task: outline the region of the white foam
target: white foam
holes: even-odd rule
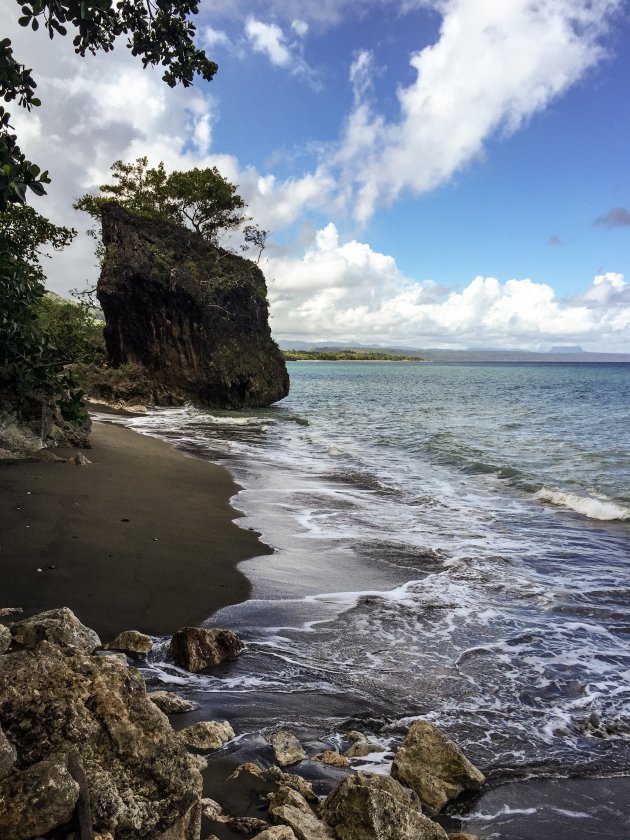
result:
[[[559,490],[555,490],[544,487],[536,495],[537,499],[561,507],[567,508],[595,520],[605,521],[624,520],[630,520],[630,508],[624,507],[610,500],[599,499],[591,497],[584,497],[571,493]]]

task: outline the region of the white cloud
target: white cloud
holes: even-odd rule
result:
[[[559,299],[549,285],[526,279],[511,279],[501,283],[497,278],[476,276],[462,291],[439,291],[431,281],[420,282],[403,276],[392,257],[375,251],[367,244],[353,240],[342,244],[335,226],[331,223],[318,231],[302,259],[286,255],[271,255],[265,269],[269,282],[275,335],[288,338],[300,337],[315,340],[351,340],[381,344],[404,343],[418,347],[447,346],[464,348],[478,346],[516,347],[545,350],[550,343],[576,343],[595,349],[614,348],[627,349],[630,339],[630,287],[619,273],[597,276],[586,294],[569,299]]]
[[[416,74],[415,82],[399,90],[400,120],[388,123],[367,111],[365,103],[359,101],[347,127],[338,160],[344,167],[346,182],[353,182],[356,189],[355,214],[360,221],[367,221],[379,203],[393,201],[405,188],[420,194],[436,187],[484,151],[484,143],[491,137],[516,131],[530,118],[577,81],[605,55],[600,40],[614,12],[620,8],[622,0],[547,0],[535,3],[530,0],[435,0],[434,6],[444,15],[438,41],[412,56],[410,63]],[[354,61],[351,79],[357,93],[364,85],[361,65]],[[371,130],[369,157],[365,153],[365,144],[356,145],[356,121],[366,136]]]
[[[273,23],[268,24],[250,17],[246,20],[245,33],[255,50],[267,55],[272,64],[281,67],[289,67],[292,63],[292,54],[287,44],[283,33],[279,26]]]
[[[205,26],[200,31],[199,41],[203,49],[211,50],[219,46],[231,47],[231,41],[225,31],[213,28],[212,26]]]
[[[302,45],[298,43],[289,43],[282,29],[276,23],[265,23],[250,16],[246,19],[245,30],[245,35],[254,50],[265,55],[273,65],[289,70],[294,75],[304,78],[314,90],[318,90],[322,87],[317,75],[302,57]],[[303,21],[293,20],[293,29],[297,25],[297,31],[301,29],[306,32],[305,26],[307,26]]]
[[[300,37],[305,37],[308,32],[309,28],[308,23],[303,20],[298,19],[294,19],[291,24],[291,27],[296,34]]]

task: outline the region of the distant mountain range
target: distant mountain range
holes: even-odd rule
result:
[[[630,363],[630,353],[604,353],[584,352],[580,346],[555,346],[546,352],[536,352],[521,350],[473,349],[461,350],[426,348],[417,348],[406,346],[388,346],[368,345],[351,342],[338,342],[334,343],[281,340],[277,342],[282,350],[314,350],[331,353],[350,350],[422,357],[424,361],[465,362],[537,362]]]

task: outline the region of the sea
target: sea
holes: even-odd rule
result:
[[[273,551],[240,564],[253,586],[251,598],[208,617],[207,625],[235,629],[248,644],[240,659],[205,675],[188,675],[167,661],[162,639],[145,670],[150,685],[178,690],[199,704],[199,718],[230,719],[239,736],[224,751],[233,764],[271,756],[263,736],[281,726],[298,734],[309,752],[345,746],[344,732],[359,728],[385,749],[355,763],[356,768],[388,773],[393,751],[414,719],[428,719],[444,729],[489,778],[486,792],[456,805],[444,822],[449,828],[507,840],[582,840],[630,837],[630,364],[548,363],[480,363],[290,362],[291,392],[283,401],[262,410],[226,412],[189,407],[151,410],[140,417],[118,419],[137,431],[167,440],[185,452],[226,466],[242,488],[233,499],[240,527],[256,530]],[[322,793],[332,786],[341,773],[305,762],[305,770]]]

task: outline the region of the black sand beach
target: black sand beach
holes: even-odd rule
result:
[[[239,561],[268,551],[253,534],[234,525],[235,513],[228,501],[238,488],[225,470],[206,461],[189,458],[164,443],[116,426],[95,422],[91,436],[92,448],[84,453],[92,463],[83,467],[71,463],[23,462],[0,465],[0,600],[2,607],[23,607],[26,614],[68,605],[85,624],[95,629],[105,640],[130,627],[152,634],[168,634],[184,625],[196,625],[222,606],[247,599],[250,589],[247,579],[236,568]],[[58,450],[60,456],[76,454]]]

